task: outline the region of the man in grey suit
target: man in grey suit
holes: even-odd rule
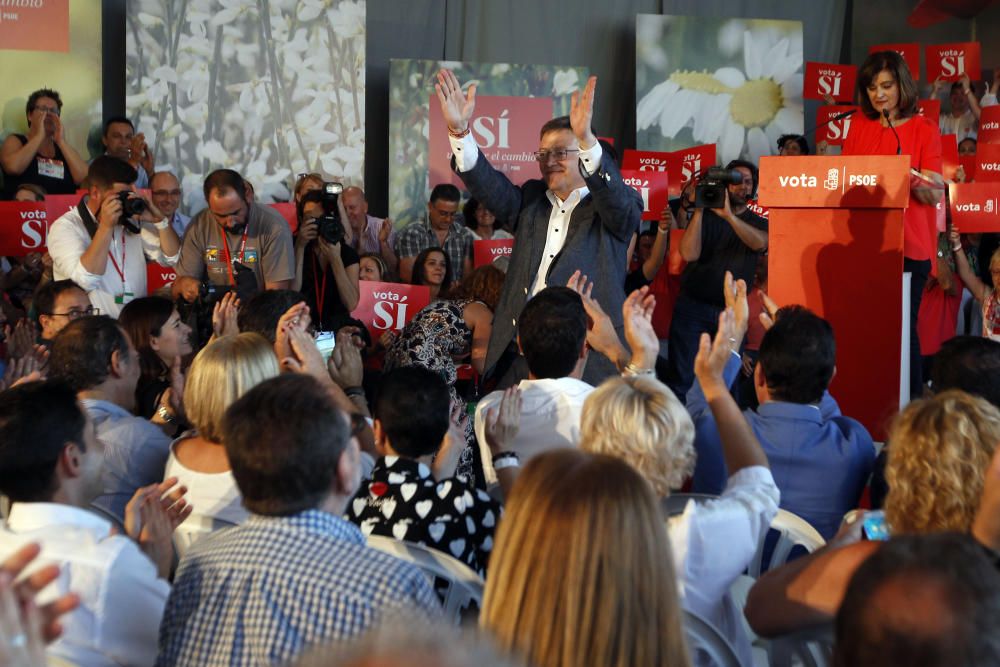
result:
[[[527,301],[548,285],[565,285],[577,269],[594,281],[593,296],[611,317],[616,328],[621,333],[628,245],[640,222],[642,207],[641,197],[623,181],[615,162],[603,150],[591,128],[596,77],[590,77],[582,93],[573,92],[570,116],[551,119],[540,130],[540,148],[536,154],[542,178],[516,186],[488,163],[468,129],[474,111],[476,87],[473,83],[465,94],[453,72],[441,69],[435,88],[448,126],[457,173],[476,199],[501,219],[513,220],[514,246],[501,298],[497,306],[486,361],[487,373],[502,377],[501,385],[512,384],[527,376],[525,364],[519,363],[508,373],[506,361],[517,358],[515,339],[518,315]],[[592,352],[582,379],[594,385],[617,370],[611,360]]]

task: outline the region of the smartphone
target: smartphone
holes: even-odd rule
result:
[[[325,362],[327,362],[335,346],[335,332],[324,332],[320,331],[315,334],[315,339],[317,347],[322,355]]]
[[[879,510],[865,513],[862,527],[864,535],[868,540],[875,541],[885,541],[889,539],[889,530],[885,520],[885,516],[884,511]]]

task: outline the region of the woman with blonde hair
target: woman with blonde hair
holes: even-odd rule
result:
[[[255,332],[217,338],[198,353],[191,366],[186,381],[183,400],[186,416],[195,429],[183,434],[172,443],[164,477],[177,477],[188,489],[189,503],[196,504],[191,524],[237,524],[249,517],[241,502],[241,496],[235,483],[222,439],[222,421],[226,409],[246,392],[265,380],[279,375],[280,371],[272,345],[264,338]]]
[[[886,477],[889,489],[884,508],[887,524],[892,534],[942,532],[949,531],[966,532],[970,529],[982,492],[985,474],[994,451],[1000,439],[1000,410],[984,399],[956,390],[947,390],[929,399],[911,402],[895,419],[890,430]]]
[[[519,654],[535,667],[676,667],[690,664],[684,638],[670,548],[655,495],[639,474],[619,459],[567,449],[541,454],[531,460],[516,481],[498,531],[479,624],[493,636],[500,648]]]

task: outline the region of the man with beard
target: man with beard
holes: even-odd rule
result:
[[[725,168],[739,171],[743,178],[741,184],[729,184],[724,208],[715,209],[696,209],[680,242],[680,252],[687,265],[682,273],[680,294],[676,302],[670,329],[667,384],[683,402],[694,379],[693,367],[701,333],[715,334],[720,313],[725,307],[725,298],[721,288],[727,271],[732,272],[734,281],[743,279],[748,285],[752,284],[759,255],[768,247],[767,220],[748,209],[747,203],[756,191],[758,176],[756,165],[743,160],[732,160]]]

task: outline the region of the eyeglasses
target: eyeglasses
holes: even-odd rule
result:
[[[34,108],[34,110],[38,110],[53,114],[57,116],[61,115],[58,107],[49,107],[37,105]]]
[[[152,193],[154,196],[161,197],[180,197],[182,193],[180,189],[173,190],[153,190]]]
[[[72,309],[65,313],[48,313],[48,315],[53,317],[60,316],[66,317],[72,321],[84,316],[99,315],[101,309],[90,306],[82,310],[78,309]]]
[[[538,162],[545,163],[552,157],[557,161],[561,161],[566,159],[570,153],[579,153],[580,149],[554,149],[552,150],[540,150],[535,152],[534,155]]]

